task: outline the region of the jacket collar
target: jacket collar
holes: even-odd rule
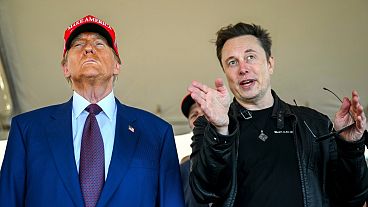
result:
[[[135,112],[132,108],[122,104],[116,98],[117,112],[115,138],[112,156],[106,181],[98,202],[96,207],[108,206],[108,203],[123,181],[127,173],[135,151],[140,138],[140,132],[138,123],[136,121],[138,118]]]
[[[290,109],[290,105],[286,103],[279,98],[274,90],[271,90],[272,95],[274,99],[274,101],[272,115],[273,118],[277,118],[277,128],[280,129],[284,128],[284,118],[287,116],[292,116],[294,115]],[[238,119],[243,118],[242,113],[244,114],[244,111],[248,111],[247,109],[240,105],[236,99],[234,98],[230,108],[231,108],[230,112],[229,113]]]
[[[66,188],[75,206],[83,206],[83,198],[80,189],[79,178],[75,162],[74,153],[72,134],[71,114],[72,108],[72,98],[69,101],[63,104],[57,105],[52,113],[50,113],[50,118],[47,123],[46,130],[46,136],[50,147],[50,151],[53,157],[54,157],[55,165],[59,173],[60,177]]]

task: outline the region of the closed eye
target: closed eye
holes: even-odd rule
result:
[[[83,43],[78,41],[76,42],[75,42],[70,46],[73,47],[79,47],[83,45]]]
[[[106,45],[106,43],[102,40],[97,40],[95,43],[96,46],[101,47]]]

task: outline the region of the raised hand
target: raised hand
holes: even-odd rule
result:
[[[335,115],[334,126],[335,130],[339,130],[351,124],[355,121],[355,125],[344,131],[340,135],[347,141],[356,141],[360,139],[366,129],[366,118],[364,113],[363,106],[359,102],[359,96],[355,89],[352,93],[352,97],[350,101],[347,97],[344,97],[342,104],[339,110]]]
[[[192,84],[188,88],[189,93],[190,91],[191,96],[196,103],[200,106],[203,111],[206,118],[210,123],[216,127],[218,132],[222,134],[228,134],[228,130],[229,120],[228,114],[230,103],[230,96],[228,91],[224,84],[222,79],[215,79],[215,89],[211,88],[206,85],[196,81],[192,81]]]

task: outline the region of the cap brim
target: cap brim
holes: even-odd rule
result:
[[[189,111],[191,107],[195,102],[190,95],[189,93],[182,101],[181,108],[182,112],[185,117],[189,118]]]
[[[70,49],[70,46],[75,37],[77,37],[80,33],[85,32],[95,32],[99,34],[104,37],[107,41],[111,48],[115,48],[113,47],[113,43],[110,35],[107,30],[97,24],[90,23],[84,24],[75,29],[70,35],[65,45],[67,51],[68,50]]]

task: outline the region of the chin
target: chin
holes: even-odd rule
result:
[[[242,99],[248,100],[252,100],[257,99],[258,96],[259,98],[260,92],[253,91],[249,91],[245,92],[244,91],[240,94]]]

